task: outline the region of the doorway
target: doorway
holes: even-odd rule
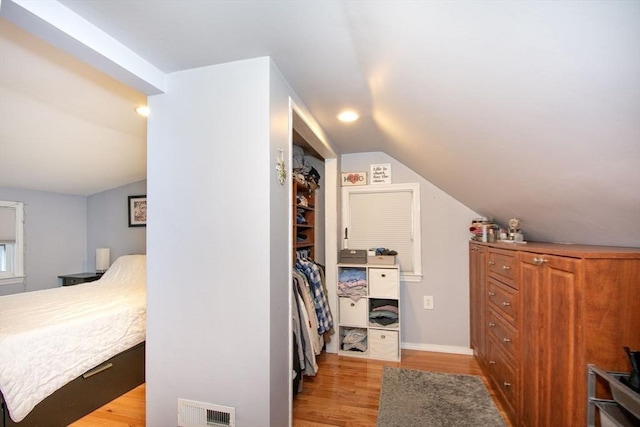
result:
[[[293,153],[293,145],[298,145],[304,150],[304,154],[310,165],[320,173],[320,184],[316,194],[315,204],[314,251],[315,261],[325,266],[325,281],[330,310],[334,318],[337,311],[337,302],[336,298],[337,276],[336,268],[338,244],[338,199],[339,195],[338,166],[338,158],[318,124],[290,99],[289,121],[290,125],[289,134],[289,153]],[[293,263],[296,255],[294,245],[296,237],[292,232],[295,219],[294,209],[290,209],[289,224],[290,272],[293,268]],[[292,396],[293,366],[293,346],[291,322],[289,322],[289,371],[291,375],[289,379],[290,396]],[[332,353],[338,353],[338,341],[334,332],[330,341],[326,342],[325,351]],[[296,196],[292,190],[292,181],[289,182],[290,193],[289,200],[292,206]],[[289,399],[289,424],[291,425],[292,399]],[[289,285],[290,301],[292,290],[290,276]],[[289,308],[289,318],[291,319],[292,307],[290,302]],[[290,156],[288,165],[292,165],[292,157]],[[289,175],[292,176],[292,167],[289,167]]]

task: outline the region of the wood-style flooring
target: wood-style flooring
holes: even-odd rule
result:
[[[479,375],[487,383],[479,367],[472,356],[427,352],[411,350],[402,350],[402,362],[388,362],[340,356],[333,354],[323,354],[318,357],[319,372],[317,376],[304,378],[303,391],[296,396],[293,402],[293,427],[374,427],[376,422],[383,365],[413,369],[464,374]],[[71,427],[145,427],[145,385],[142,385],[74,423]],[[510,426],[498,402],[497,406],[508,426]]]

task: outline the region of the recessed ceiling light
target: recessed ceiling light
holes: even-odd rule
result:
[[[142,116],[147,117],[149,116],[150,111],[148,106],[140,106],[136,108],[135,111]]]
[[[359,116],[355,111],[351,110],[346,110],[342,112],[336,117],[341,121],[346,122],[352,122],[358,119],[360,117]]]

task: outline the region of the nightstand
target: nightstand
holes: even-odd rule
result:
[[[83,283],[95,281],[101,278],[104,273],[92,272],[86,273],[79,273],[75,274],[63,275],[57,276],[62,279],[62,286],[68,286]]]

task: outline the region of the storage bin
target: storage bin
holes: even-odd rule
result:
[[[365,298],[359,299],[357,302],[348,297],[339,297],[339,306],[340,314],[339,312],[340,323],[353,326],[367,326],[368,318],[368,314],[367,299]]]
[[[396,331],[369,329],[369,356],[373,358],[391,360],[397,360],[399,357],[398,332]]]
[[[395,258],[397,258],[393,255],[368,255],[367,257],[367,261],[369,264],[388,265],[394,265],[395,263]]]
[[[398,269],[370,268],[369,271],[369,295],[373,297],[379,297],[398,298]]]
[[[636,417],[640,419],[640,393],[637,393],[627,386],[617,383],[618,387],[611,387],[611,391],[613,399],[619,404]],[[628,380],[628,375],[624,378]]]
[[[342,249],[339,254],[339,263],[354,264],[367,264],[367,250],[346,249]]]

